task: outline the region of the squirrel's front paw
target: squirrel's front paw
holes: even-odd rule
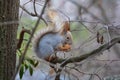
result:
[[[59,47],[60,52],[61,51],[63,51],[67,52],[71,50],[71,45],[67,44],[65,44]]]
[[[70,51],[71,50],[71,46],[72,45],[66,44],[64,45],[63,46],[65,51]]]

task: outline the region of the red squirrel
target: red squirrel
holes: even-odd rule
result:
[[[51,61],[53,58],[54,56],[55,58],[55,52],[60,51],[62,51],[67,52],[71,50],[72,42],[72,35],[70,31],[70,26],[68,21],[64,21],[64,19],[58,14],[60,13],[54,10],[49,10],[48,12],[48,16],[52,22],[53,25],[49,25],[46,27],[38,31],[37,32],[34,36],[32,40],[33,45],[33,49],[34,51],[38,57],[43,59],[47,61]]]

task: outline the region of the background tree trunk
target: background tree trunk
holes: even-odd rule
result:
[[[16,39],[17,33],[18,21],[19,5],[19,0],[0,0],[0,80],[10,80],[10,79],[12,76],[14,72],[16,64]]]

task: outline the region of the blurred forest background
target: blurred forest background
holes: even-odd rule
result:
[[[47,8],[51,8],[56,10],[60,12],[66,17],[66,21],[70,21],[71,33],[72,31],[73,39],[73,46],[71,51],[64,54],[58,56],[67,59],[85,54],[93,51],[107,43],[111,44],[110,41],[115,38],[120,37],[120,0],[49,0],[48,4],[47,4],[41,20],[37,29],[38,30],[45,27],[46,23],[50,23],[46,16],[46,12]],[[83,61],[70,63],[64,66],[61,73],[60,80],[120,80],[120,44],[116,44],[109,49],[107,49],[103,51],[98,51],[97,53],[99,54],[91,55]],[[20,0],[19,21],[18,33],[17,37],[19,38],[20,33],[24,26],[25,29],[31,30],[33,29],[45,3],[45,0]],[[56,75],[54,74],[51,75],[49,72],[50,67],[49,67],[48,63],[42,60],[40,60],[39,65],[36,67],[32,67],[33,69],[32,77],[28,69],[24,71],[24,73],[22,77],[22,79],[20,79],[19,73],[17,74],[16,79],[17,80],[54,80],[54,79]],[[34,60],[35,59],[39,60],[36,56],[32,50],[32,45],[30,44],[26,57],[30,58]],[[20,49],[20,51],[24,51],[25,47],[26,44],[30,36],[29,34],[25,34],[24,39],[24,40]],[[21,52],[17,51],[18,55],[19,54]],[[57,64],[58,67],[61,64]]]

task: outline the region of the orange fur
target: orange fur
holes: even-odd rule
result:
[[[65,21],[64,26],[65,31],[70,31],[70,25],[68,21]]]
[[[62,51],[69,51],[71,49],[71,45],[67,44],[62,45],[64,46],[59,46],[59,50]]]

